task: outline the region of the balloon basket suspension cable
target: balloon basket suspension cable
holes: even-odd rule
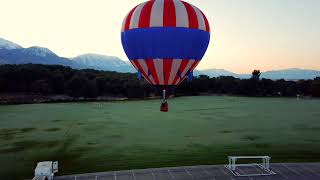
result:
[[[168,112],[169,108],[168,110],[168,105],[166,97],[166,91],[164,88],[162,91],[162,97],[160,111],[164,112]]]

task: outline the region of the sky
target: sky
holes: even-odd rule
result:
[[[208,69],[213,68],[224,69],[239,73],[249,73],[254,69],[259,69],[263,71],[291,68],[303,68],[320,70],[320,0],[185,0],[201,9],[207,15],[212,31],[211,41],[207,52],[197,69]],[[0,37],[14,42],[24,47],[37,46],[43,46],[64,57],[73,57],[81,54],[92,53],[117,56],[124,60],[128,60],[122,48],[120,37],[120,33],[122,22],[127,13],[137,4],[146,0],[14,0],[0,0]]]

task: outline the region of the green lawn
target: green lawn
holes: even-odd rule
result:
[[[320,100],[301,100],[281,98],[255,98],[220,96],[202,96],[198,97],[186,97],[170,99],[170,113],[159,113],[159,100],[94,103],[73,103],[0,106],[0,179],[6,179],[10,176],[19,179],[32,177],[34,168],[37,161],[50,160],[59,160],[61,174],[66,174],[154,167],[226,163],[226,155],[272,155],[272,162],[280,162],[320,161]]]

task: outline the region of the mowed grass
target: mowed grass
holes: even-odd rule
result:
[[[159,100],[92,103],[73,103],[0,106],[0,179],[15,179],[32,178],[36,162],[47,160],[58,160],[60,164],[60,174],[68,174],[143,168],[209,164],[225,164],[228,155],[270,155],[273,162],[305,162],[320,161],[320,99],[301,100],[282,98],[257,98],[218,96],[200,96],[170,99],[170,113],[159,113]]]

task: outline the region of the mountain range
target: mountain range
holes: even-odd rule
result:
[[[27,48],[23,48],[23,47],[17,44],[7,40],[0,38],[0,64],[26,64],[28,63],[37,64],[60,65],[67,66],[78,69],[92,69],[108,71],[127,72],[137,72],[132,66],[129,61],[124,61],[117,57],[95,54],[84,54],[73,58],[69,58],[61,57],[56,54],[47,48],[35,46]],[[288,80],[309,79],[313,79],[320,76],[320,71],[297,68],[290,68],[290,69],[267,71],[262,73],[261,77],[269,79],[284,79]],[[222,69],[208,69],[204,70],[196,70],[194,73],[195,76],[203,74],[211,77],[226,76],[232,76],[238,78],[250,78],[252,74],[239,74],[229,71]]]
[[[313,79],[317,77],[320,77],[320,71],[316,70],[312,70],[299,68],[288,68],[290,69],[276,70],[262,72],[260,77],[263,78],[276,80],[279,79],[292,80],[296,80],[305,79],[305,80],[309,79]],[[241,74],[233,73],[233,72],[222,69],[208,69],[206,70],[197,71],[194,73],[196,76],[202,74],[207,75],[210,77],[229,76],[232,76],[237,78],[246,79],[250,78],[252,74]]]
[[[59,65],[67,66],[78,69],[92,69],[109,71],[126,72],[135,72],[135,69],[131,65],[129,61],[124,61],[116,57],[94,54],[84,54],[73,58],[69,58],[61,57],[56,54],[47,48],[35,46],[27,48],[24,48],[14,43],[4,39],[0,38],[0,64],[25,64],[29,63],[36,64]]]

